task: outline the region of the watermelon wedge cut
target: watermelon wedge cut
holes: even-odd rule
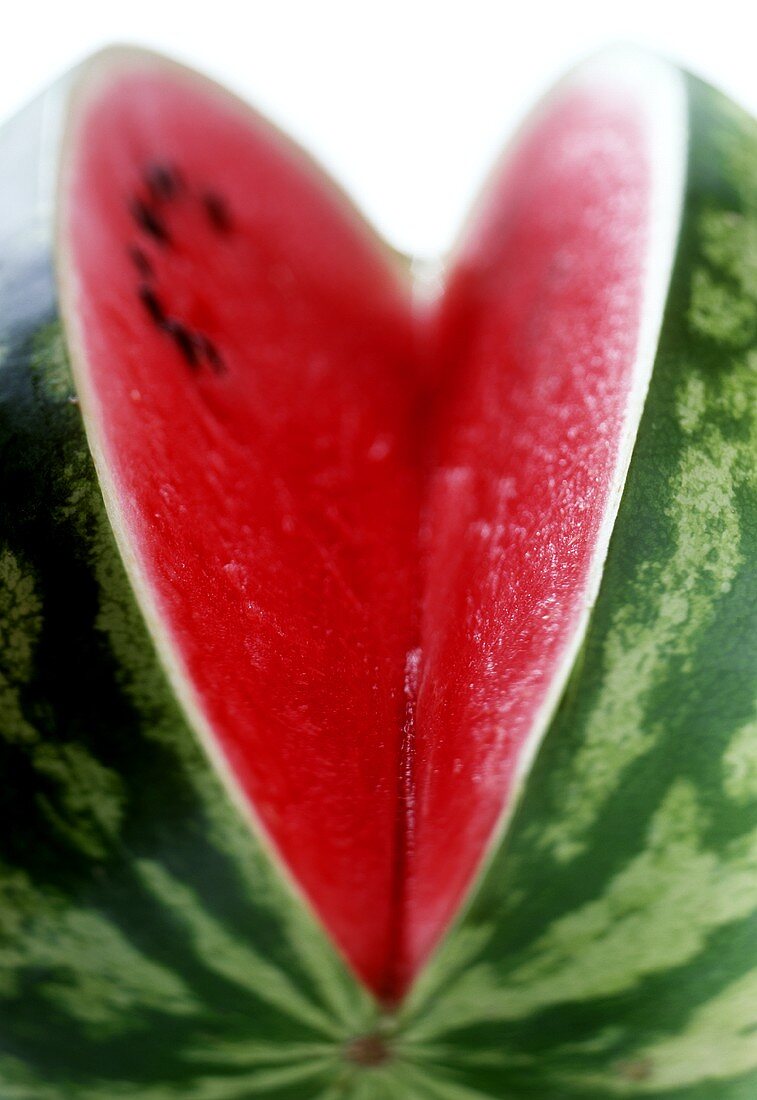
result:
[[[658,59],[614,50],[582,65],[542,101],[495,169],[430,297],[417,291],[410,264],[384,246],[322,171],[258,115],[203,77],[146,52],[113,48],[84,63],[0,133],[0,439],[4,487],[0,529],[0,758],[4,775],[0,856],[0,1090],[12,1100],[143,1100],[587,1098],[637,1095],[744,1100],[757,1088],[757,329],[757,130],[717,93]]]

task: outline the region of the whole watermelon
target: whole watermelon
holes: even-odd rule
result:
[[[752,1100],[757,1094],[757,128],[717,92],[654,57],[616,50],[583,64],[542,101],[496,168],[453,252],[428,280],[379,241],[333,184],[288,140],[222,89],[167,60],[135,50],[111,49],[78,68],[0,131],[0,763],[0,1096],[5,1100],[600,1100],[628,1096],[689,1100]]]

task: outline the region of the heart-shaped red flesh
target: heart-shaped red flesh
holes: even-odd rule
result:
[[[456,255],[439,301],[414,305],[409,283],[341,196],[302,155],[256,116],[186,74],[146,61],[130,63],[99,82],[81,107],[68,159],[63,221],[83,407],[119,539],[163,657],[212,754],[357,973],[383,999],[400,997],[456,913],[517,789],[517,778],[533,753],[585,609],[593,560],[608,511],[634,379],[652,188],[645,108],[624,87],[576,82],[548,102],[497,173]]]

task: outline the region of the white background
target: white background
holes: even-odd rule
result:
[[[202,68],[244,95],[313,151],[346,188],[395,247],[428,258],[446,250],[488,166],[521,116],[546,85],[582,55],[617,40],[637,42],[663,52],[708,78],[757,114],[757,5],[731,0],[663,0],[620,2],[509,0],[246,0],[165,0],[59,0],[51,4],[26,0],[0,0],[0,118],[6,117],[58,73],[92,50],[111,41],[129,41],[157,48]]]

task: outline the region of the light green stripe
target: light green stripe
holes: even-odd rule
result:
[[[502,983],[493,967],[481,961],[462,974],[449,994],[428,1005],[419,1020],[409,1026],[407,1036],[419,1042],[447,1030],[500,1020],[518,1020],[549,1006],[611,996],[633,988],[648,974],[660,973],[694,960],[715,929],[757,911],[757,830],[730,843],[725,851],[708,849],[703,836],[708,821],[693,787],[683,779],[674,783],[652,821],[645,847],[608,885],[599,898],[558,918],[531,948],[525,961]]]
[[[338,1038],[343,1034],[331,1017],[322,1011],[298,990],[284,970],[268,962],[249,944],[241,943],[227,932],[204,908],[192,890],[172,876],[158,863],[148,860],[135,861],[135,869],[147,888],[159,901],[168,906],[182,924],[190,931],[198,953],[209,968],[253,992],[255,996],[329,1037]]]
[[[667,514],[673,528],[674,552],[661,564],[646,563],[627,602],[617,613],[605,644],[603,658],[605,668],[602,689],[587,719],[583,741],[566,770],[558,774],[552,782],[561,789],[559,818],[543,828],[540,842],[561,862],[583,852],[598,815],[633,761],[654,747],[667,733],[665,724],[648,715],[651,692],[668,673],[670,666],[689,650],[715,616],[722,596],[727,593],[743,561],[740,551],[740,512],[734,507],[735,493],[744,482],[757,483],[754,473],[754,435],[757,424],[757,405],[744,410],[745,439],[729,440],[707,417],[755,390],[755,371],[747,359],[732,372],[728,385],[708,404],[704,403],[702,378],[695,373],[684,382],[676,411],[679,425],[693,440],[682,451],[677,477],[669,490]]]
[[[723,783],[726,794],[740,804],[757,801],[757,719],[745,723],[735,732],[730,741],[723,759]]]
[[[734,1078],[757,1069],[757,967],[701,1006],[693,1013],[685,1030],[672,1037],[637,1047],[607,1077],[585,1080],[587,1085],[603,1085],[618,1093],[639,1094],[654,1093],[711,1082],[713,1100],[719,1095],[718,1082]]]

